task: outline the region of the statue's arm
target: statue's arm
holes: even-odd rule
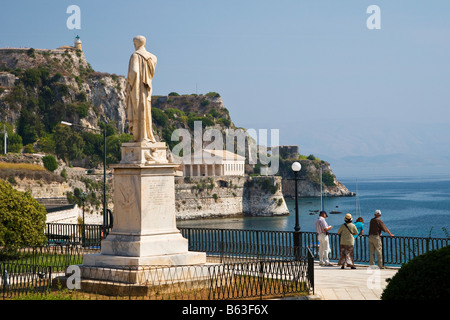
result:
[[[136,55],[137,54],[133,54],[130,59],[128,74],[127,81],[130,86],[133,87],[134,83],[135,85],[136,78],[139,72],[139,60]]]

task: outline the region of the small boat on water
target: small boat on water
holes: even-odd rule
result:
[[[343,213],[341,211],[333,210],[329,212],[331,213],[329,214],[338,214]]]

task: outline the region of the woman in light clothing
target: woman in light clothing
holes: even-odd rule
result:
[[[356,269],[353,262],[354,237],[354,236],[358,234],[358,231],[356,227],[352,222],[352,217],[350,213],[347,213],[345,217],[345,224],[341,225],[337,233],[340,235],[340,258],[337,265],[341,265],[341,269],[345,269],[345,266],[351,267],[351,269]]]

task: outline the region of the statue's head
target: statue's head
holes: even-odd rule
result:
[[[146,42],[146,38],[143,36],[139,35],[135,37],[134,36],[133,41],[134,45],[136,50],[141,47],[145,46]]]

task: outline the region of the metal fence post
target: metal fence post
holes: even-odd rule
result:
[[[220,262],[223,263],[224,259],[224,231],[222,228],[220,231],[220,243],[219,241],[220,249]]]

